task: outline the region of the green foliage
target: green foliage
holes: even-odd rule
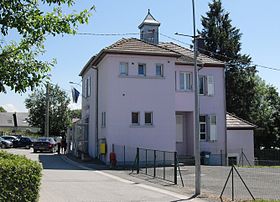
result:
[[[5,86],[8,86],[16,92],[24,92],[30,87],[32,91],[42,80],[46,78],[47,73],[55,63],[55,59],[49,62],[38,59],[44,52],[44,42],[47,36],[51,35],[55,36],[59,34],[75,34],[78,24],[82,24],[87,23],[90,16],[90,12],[95,8],[93,7],[88,10],[84,10],[78,13],[73,11],[71,14],[64,14],[74,5],[75,0],[11,0],[7,1],[0,1],[0,11],[1,15],[0,22],[0,27],[1,35],[3,36],[0,42],[0,92],[6,92]],[[19,42],[11,41],[9,36],[12,33],[19,37]],[[42,7],[47,5],[53,10],[45,13]]]
[[[58,85],[53,85],[49,84],[49,103],[50,101],[49,110],[50,136],[58,135],[65,131],[70,124],[70,111],[68,107],[70,100],[65,91],[61,90]],[[31,93],[25,101],[26,108],[29,110],[29,114],[28,121],[32,126],[36,127],[41,128],[42,132],[44,132],[45,121],[46,107],[46,93],[44,88],[35,90],[32,94]]]
[[[70,113],[71,120],[72,119],[76,118],[81,119],[81,109],[74,109],[76,110],[71,110]]]
[[[0,112],[6,112],[6,111],[1,105],[0,108]]]
[[[258,150],[261,146],[267,148],[274,147],[280,147],[280,99],[276,89],[272,86],[266,84],[257,74],[256,68],[251,65],[251,60],[250,56],[241,54],[241,35],[240,30],[232,26],[231,21],[229,17],[229,13],[223,10],[221,0],[214,0],[209,5],[210,10],[206,14],[206,16],[202,16],[202,22],[203,28],[199,33],[205,40],[205,50],[198,50],[201,52],[210,56],[226,62],[226,99],[227,111],[253,123],[263,130],[255,131],[255,146]]]
[[[21,202],[30,201],[38,201],[39,197],[39,191],[41,176],[42,169],[41,165],[37,162],[30,160],[23,156],[15,155],[2,151],[0,151],[0,201],[23,201]]]

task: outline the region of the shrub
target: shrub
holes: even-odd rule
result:
[[[29,201],[33,202],[34,201],[38,201],[39,197],[39,192],[41,176],[42,166],[38,162],[30,160],[23,156],[11,154],[0,150],[0,201],[19,201],[24,202]]]

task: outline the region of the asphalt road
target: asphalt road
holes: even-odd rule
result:
[[[85,202],[94,201],[169,201],[185,201],[188,197],[169,191],[124,179],[102,171],[90,170],[84,169],[78,165],[66,160],[65,156],[61,155],[45,153],[33,153],[32,150],[18,149],[10,149],[7,151],[17,154],[22,154],[33,160],[40,161],[43,166],[43,177],[40,192],[40,202],[77,202],[81,201]],[[194,201],[202,201],[199,199],[191,199]]]

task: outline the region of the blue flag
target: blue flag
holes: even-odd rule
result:
[[[79,95],[80,95],[80,93],[76,88],[72,88],[72,98],[74,103],[77,103]]]

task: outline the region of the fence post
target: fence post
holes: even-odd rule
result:
[[[145,165],[146,169],[145,167],[145,172],[147,175],[147,165],[148,167],[147,158],[147,149],[145,149],[145,162],[146,160]]]
[[[221,162],[221,166],[223,166],[223,153],[221,149],[220,152],[220,156]]]
[[[233,173],[234,170],[233,169],[234,165],[232,165],[232,201],[234,201],[234,171]]]
[[[241,149],[241,154],[242,162],[242,166],[244,166],[244,159],[243,154],[244,156],[243,149],[242,147]]]
[[[140,167],[139,162],[139,148],[137,147],[136,161],[137,167],[137,174],[139,174],[139,165]]]
[[[126,157],[125,153],[126,153],[125,145],[123,146],[123,150],[124,156],[123,155],[124,159],[124,168],[126,164],[126,160],[125,156]]]
[[[163,178],[165,181],[165,150],[163,153]]]
[[[156,177],[156,150],[154,150],[154,177]]]
[[[177,152],[174,152],[174,184],[177,184]]]

